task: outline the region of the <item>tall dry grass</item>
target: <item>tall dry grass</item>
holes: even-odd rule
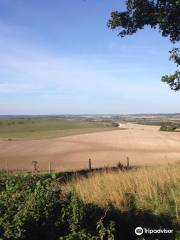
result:
[[[77,193],[81,199],[88,203],[92,203],[97,204],[102,207],[106,207],[110,204],[122,211],[127,211],[134,206],[137,209],[148,209],[152,210],[154,214],[166,213],[174,217],[178,220],[179,213],[180,193],[180,164],[175,165],[171,165],[152,167],[147,167],[136,169],[126,172],[119,171],[117,172],[110,171],[110,172],[93,173],[86,177],[77,177],[70,182],[65,185],[64,190],[65,192],[69,192],[73,188]]]

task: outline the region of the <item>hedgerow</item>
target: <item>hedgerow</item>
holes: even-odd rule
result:
[[[73,190],[67,197],[62,194],[58,180],[51,178],[33,177],[28,175],[20,176],[9,176],[1,175],[0,182],[0,239],[6,240],[11,239],[19,239],[34,240],[38,239],[65,240],[100,240],[104,239],[113,240],[115,228],[113,222],[109,222],[109,225],[105,227],[102,218],[98,220],[95,228],[90,230],[88,229],[87,218],[87,207],[77,196]]]

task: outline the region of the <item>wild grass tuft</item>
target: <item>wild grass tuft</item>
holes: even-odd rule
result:
[[[134,208],[141,210],[151,210],[155,214],[166,214],[172,217],[178,221],[179,219],[179,211],[180,189],[180,163],[175,165],[171,165],[152,167],[145,167],[126,172],[118,171],[120,172],[111,172],[93,173],[86,177],[77,177],[70,182],[65,185],[64,190],[65,192],[69,192],[73,188],[82,200],[88,203],[98,204],[101,207],[107,207],[109,204],[120,210],[125,212]]]

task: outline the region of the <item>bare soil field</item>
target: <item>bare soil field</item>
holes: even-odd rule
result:
[[[169,163],[180,161],[180,132],[160,132],[159,127],[133,124],[124,124],[117,130],[93,133],[48,139],[34,140],[16,140],[10,141],[4,140],[0,140],[0,169],[7,169],[32,170],[32,161],[38,161],[39,169],[43,171],[48,169],[49,160],[51,160],[52,165],[52,169],[59,171],[74,170],[88,167],[88,159],[92,158],[92,167],[115,166],[119,161],[125,163],[128,156],[130,160],[130,164],[135,165],[143,165]]]

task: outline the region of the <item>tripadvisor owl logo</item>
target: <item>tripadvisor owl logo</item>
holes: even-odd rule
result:
[[[139,236],[143,234],[143,228],[141,227],[136,227],[135,232],[135,234]]]

